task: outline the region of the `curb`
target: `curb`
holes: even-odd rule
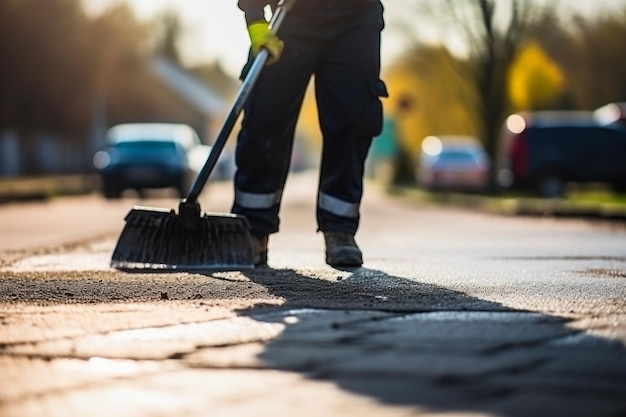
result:
[[[97,188],[95,179],[92,174],[74,174],[72,175],[46,176],[44,177],[25,177],[5,179],[0,179],[0,204],[20,201],[41,200],[46,200],[56,196],[89,194]]]
[[[468,194],[449,192],[431,192],[414,188],[393,186],[387,189],[389,194],[420,203],[446,205],[472,209],[500,215],[537,217],[574,218],[626,223],[626,205],[617,203],[581,202],[572,202],[565,199],[546,199],[527,197],[487,196],[475,194]]]

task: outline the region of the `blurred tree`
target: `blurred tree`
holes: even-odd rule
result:
[[[624,41],[626,37],[626,5],[621,10],[598,16],[593,19],[576,16],[566,25],[567,31],[552,42],[545,43],[551,54],[558,61],[562,63],[569,85],[569,90],[574,107],[585,109],[593,109],[610,102],[617,101],[626,101],[626,52]]]
[[[508,90],[513,110],[541,110],[555,107],[561,99],[565,85],[565,77],[560,67],[547,55],[538,42],[533,41],[524,46],[513,63],[509,73],[509,81]]]
[[[456,26],[463,32],[463,36],[469,49],[469,60],[473,70],[471,74],[476,87],[482,127],[482,135],[487,153],[495,160],[498,150],[498,143],[502,123],[510,109],[507,97],[507,79],[509,71],[519,50],[527,40],[549,30],[556,26],[556,16],[550,5],[542,6],[529,0],[510,0],[506,1],[486,0],[472,0],[467,2],[470,10],[464,11],[453,0],[446,0],[447,8]]]
[[[466,133],[475,134],[483,140],[486,150],[492,158],[496,156],[498,149],[498,141],[502,123],[510,109],[507,91],[508,74],[519,49],[527,40],[549,32],[557,26],[553,3],[544,2],[540,3],[530,0],[467,0],[463,2],[452,0],[421,1],[421,13],[436,17],[441,33],[440,38],[457,40],[462,46],[462,52],[445,60],[445,65],[441,66],[442,59],[432,61],[434,69],[428,83],[419,88],[446,92],[456,104],[451,107],[443,106],[433,106],[439,111],[438,118],[424,117],[432,131],[439,131],[446,122],[450,123],[454,108],[459,105],[466,107],[465,114],[475,116],[476,123],[471,123]],[[428,100],[429,106],[421,106],[421,111],[426,111],[426,107],[432,107],[433,96],[422,93],[422,102]],[[407,55],[424,53],[424,49],[414,47]],[[423,76],[419,69],[414,69],[415,76]],[[460,85],[464,86],[461,92],[453,92]],[[444,115],[443,122],[436,122]],[[427,54],[423,60],[430,59]],[[439,83],[439,87],[432,86]]]
[[[146,80],[145,57],[150,54],[149,38],[150,26],[140,24],[136,21],[132,12],[126,5],[119,4],[108,9],[104,13],[90,20],[91,45],[98,54],[92,57],[96,62],[95,71],[97,75],[96,94],[106,101],[108,110],[109,122],[113,123],[127,118],[134,119],[139,119],[146,110],[144,102],[155,97],[146,96],[144,90],[148,80]],[[148,104],[149,108],[155,105],[158,101],[152,104]]]
[[[79,0],[3,0],[0,4],[0,116],[0,128],[78,134],[83,134],[89,127],[95,95],[107,93],[114,80],[124,76],[131,62],[137,62],[141,51],[141,31],[127,8],[119,5],[92,21],[84,13]]]
[[[46,126],[59,127],[66,124],[76,129],[78,120],[72,114],[81,114],[82,110],[80,96],[74,92],[89,88],[92,80],[89,71],[82,71],[78,68],[84,64],[84,54],[86,50],[85,38],[77,35],[83,28],[82,15],[76,1],[60,0],[41,3],[33,0],[10,0],[2,3],[0,30],[0,54],[2,58],[0,100],[0,125],[29,125],[35,128]]]
[[[155,52],[161,55],[182,67],[182,62],[179,43],[184,33],[184,26],[179,15],[174,10],[168,10],[158,17],[153,24],[157,32],[156,41]]]

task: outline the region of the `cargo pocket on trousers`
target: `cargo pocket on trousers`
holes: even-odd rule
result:
[[[371,137],[377,136],[382,132],[383,120],[383,108],[381,98],[389,96],[385,82],[379,79],[367,80],[369,96],[369,100],[363,111],[360,131],[361,135]]]

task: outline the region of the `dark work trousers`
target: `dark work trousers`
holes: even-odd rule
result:
[[[236,149],[235,200],[231,212],[246,216],[251,224],[251,234],[256,237],[278,232],[281,199],[289,169],[296,124],[308,84],[313,76],[323,142],[317,199],[318,230],[356,233],[359,223],[359,207],[363,192],[364,163],[372,140],[382,129],[382,105],[380,97],[387,96],[385,84],[380,79],[380,35],[384,26],[383,6],[379,3],[365,9],[353,11],[327,9],[299,14],[293,13],[287,15],[278,34],[285,44],[283,53],[279,62],[265,67],[243,110],[243,118]]]

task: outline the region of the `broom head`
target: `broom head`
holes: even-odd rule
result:
[[[127,214],[125,226],[120,235],[112,256],[111,267],[122,270],[135,272],[164,271],[183,271],[192,272],[226,270],[240,270],[254,268],[252,244],[247,219],[240,215],[207,213],[201,215],[199,203],[188,203],[184,201],[179,204],[179,214],[174,210],[136,206]]]

